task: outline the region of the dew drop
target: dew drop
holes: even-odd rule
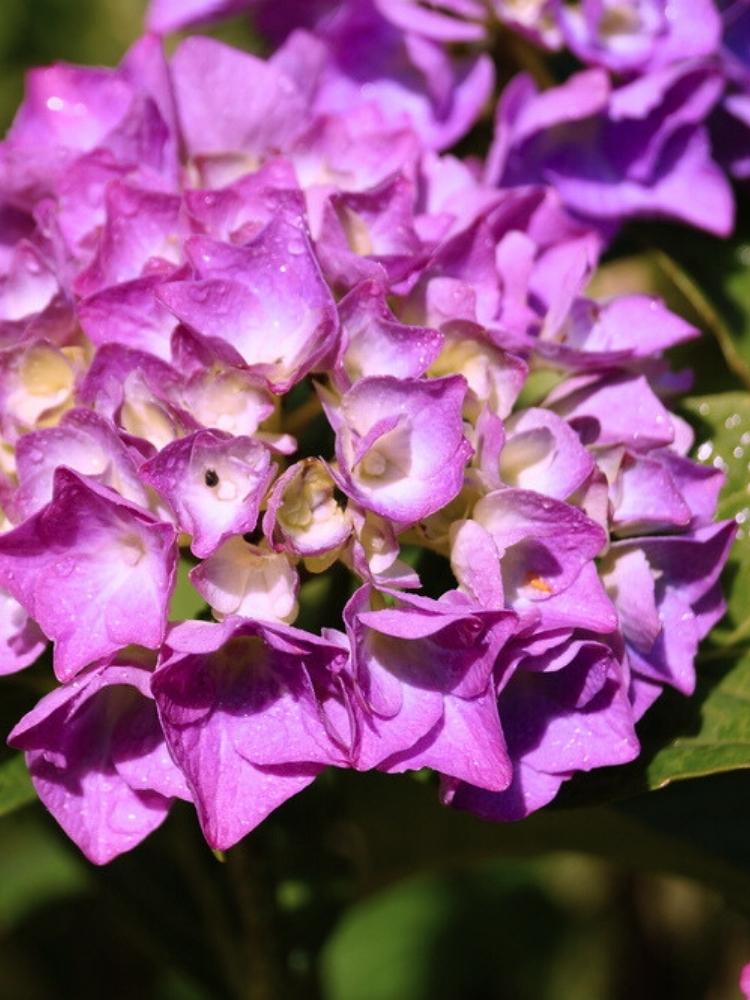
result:
[[[75,564],[73,559],[69,557],[66,557],[55,563],[54,568],[56,575],[63,577],[70,576],[75,568]]]
[[[198,286],[194,286],[191,293],[193,301],[197,303],[205,303],[209,296],[209,292],[208,288]]]

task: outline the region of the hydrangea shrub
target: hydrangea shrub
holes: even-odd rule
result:
[[[701,334],[657,297],[637,292],[602,299],[590,290],[595,271],[623,224],[634,218],[667,218],[723,236],[732,230],[734,207],[728,171],[741,178],[748,75],[740,19],[702,0],[678,4],[540,3],[523,6],[474,0],[284,3],[153,0],[146,33],[113,70],[57,64],[29,73],[25,98],[0,149],[2,292],[0,296],[0,674],[28,669],[51,642],[49,692],[11,731],[42,801],[91,862],[104,863],[135,846],[164,820],[174,799],[191,801],[210,847],[230,848],[328,767],[400,773],[428,768],[437,773],[442,803],[497,821],[518,820],[550,803],[575,774],[635,760],[641,751],[636,725],[667,687],[692,695],[698,646],[726,610],[720,579],[738,524],[716,513],[724,470],[692,460],[693,431],[675,411],[692,378],[664,354]],[[544,51],[567,47],[585,66],[552,86],[521,72],[499,91],[489,48],[498,23]],[[250,8],[270,46],[263,59],[198,34],[183,39],[167,59],[160,35]],[[319,580],[334,580],[343,596],[334,621],[316,621],[311,597]],[[184,621],[170,612],[180,565],[204,610]],[[491,105],[495,130],[478,155],[454,149]]]

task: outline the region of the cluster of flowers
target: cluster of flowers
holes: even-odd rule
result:
[[[167,63],[157,36],[146,35],[113,71],[56,65],[30,73],[26,97],[0,150],[0,434],[0,672],[29,667],[52,640],[56,687],[14,728],[9,742],[24,751],[39,797],[90,859],[100,864],[131,848],[162,822],[174,797],[191,800],[210,845],[227,849],[328,766],[397,772],[428,767],[440,773],[442,800],[493,819],[517,819],[549,802],[573,773],[632,760],[639,750],[634,724],[667,685],[691,693],[697,644],[724,610],[718,581],[735,525],[713,521],[722,472],[688,460],[692,433],[664,402],[686,385],[660,354],[697,332],[656,300],[639,294],[595,302],[585,292],[608,233],[565,207],[586,179],[550,185],[545,156],[571,163],[577,140],[554,152],[559,110],[600,98],[587,87],[563,99],[508,87],[487,167],[437,152],[469,129],[492,82],[483,56],[456,64],[431,37],[399,24],[401,14],[438,31],[430,10],[382,1],[384,33],[371,30],[369,4],[351,4],[364,33],[334,37],[298,29],[265,61],[206,38],[188,38]],[[726,183],[710,159],[701,123],[713,93],[707,69],[665,70],[663,89],[644,98],[606,95],[613,148],[621,167],[617,210],[592,181],[588,194],[617,219],[645,206],[709,224],[700,206],[732,214]],[[339,629],[297,630],[301,579],[331,571],[336,563],[350,570],[353,587]],[[179,560],[216,619],[168,622]],[[297,432],[324,413],[335,443],[328,454],[303,454]],[[418,574],[425,554],[452,573],[453,586],[437,596]],[[200,17],[244,4],[179,3]],[[471,13],[477,0],[442,5]]]
[[[462,134],[467,121],[492,98],[495,71],[490,53],[497,54],[502,73],[514,60],[529,68],[512,79],[496,105],[496,138],[484,175],[489,182],[510,185],[542,182],[553,184],[567,206],[591,218],[611,222],[645,214],[672,217],[724,236],[732,227],[732,198],[724,171],[738,178],[750,177],[750,2],[743,0],[663,0],[363,0],[288,0],[283,5],[267,0],[151,0],[149,23],[156,32],[168,31],[243,11],[252,11],[257,28],[278,45],[300,27],[314,31],[326,42],[327,64],[316,106],[335,111],[375,97],[391,116],[407,109],[421,138],[430,146],[445,147]],[[558,85],[540,56],[560,51],[583,67]],[[709,134],[723,169],[711,161]]]

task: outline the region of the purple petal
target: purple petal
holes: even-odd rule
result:
[[[6,590],[0,589],[0,675],[14,673],[32,664],[46,648],[47,640],[37,625],[27,614],[22,606]]]
[[[54,644],[54,669],[60,680],[68,680],[87,664],[132,643],[156,649],[162,642],[166,625],[167,606],[174,583],[176,558],[174,530],[105,488],[63,467],[56,471],[53,496],[49,504],[12,531],[0,537],[0,582],[24,607]]]
[[[280,217],[273,221],[250,243],[242,247],[232,247],[203,237],[189,241],[188,250],[199,276],[195,281],[176,281],[161,285],[159,297],[178,318],[209,338],[217,338],[232,347],[240,360],[266,376],[274,389],[283,392],[330,354],[335,346],[338,330],[338,319],[333,299],[322,277],[305,233],[295,225]]]
[[[140,468],[140,476],[165,498],[175,513],[180,530],[192,536],[191,551],[200,558],[208,556],[228,537],[252,531],[256,525],[261,502],[273,474],[268,450],[250,438],[232,437],[216,431],[204,430],[180,439],[168,445]]]
[[[136,845],[165,819],[173,796],[189,797],[184,781],[166,752],[155,708],[148,694],[149,672],[134,666],[105,666],[46,696],[15,728],[9,738],[11,744],[26,750],[27,761],[36,790],[50,812],[91,861],[101,865]]]
[[[198,647],[195,653],[175,653],[154,675],[153,688],[170,751],[189,781],[206,839],[214,848],[225,849],[238,841],[285,800],[309,784],[326,764],[338,760],[336,748],[330,742],[305,666],[324,671],[341,656],[341,649],[292,629],[273,634],[252,623],[238,624],[236,620],[221,627],[191,623],[180,644]]]
[[[267,62],[208,38],[192,37],[182,42],[171,59],[172,75],[181,126],[188,152],[191,156],[221,154],[235,151],[250,155],[263,155],[267,150],[283,148],[303,126],[309,108],[308,97],[292,78],[277,68],[273,61]],[[244,95],[243,101],[237,102],[237,94]]]
[[[463,483],[464,466],[472,450],[463,436],[461,411],[466,385],[461,377],[451,377],[421,381],[384,376],[361,379],[341,400],[342,427],[337,432],[337,453],[343,489],[361,505],[387,518],[402,522],[413,522],[440,509],[458,494]]]
[[[475,506],[473,517],[492,537],[500,555],[506,595],[535,601],[544,600],[563,591],[572,584],[586,563],[600,552],[607,539],[601,528],[573,506],[531,491],[503,488],[484,497]]]

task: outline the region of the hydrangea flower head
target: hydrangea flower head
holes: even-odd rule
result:
[[[253,6],[277,46],[265,60],[204,37],[188,38],[166,60],[157,37],[148,34],[111,71],[59,65],[31,73],[27,94],[0,152],[3,226],[0,307],[0,674],[23,670],[50,641],[57,687],[13,729],[41,799],[90,859],[99,864],[134,846],[163,820],[174,797],[191,800],[210,846],[229,848],[328,767],[397,773],[429,767],[440,775],[442,800],[493,819],[517,819],[546,804],[575,773],[631,760],[640,752],[634,724],[666,685],[690,693],[698,643],[723,611],[718,579],[732,539],[733,522],[713,522],[721,475],[689,460],[690,434],[670,410],[665,350],[697,332],[648,295],[593,301],[586,288],[607,241],[608,225],[645,212],[667,213],[724,232],[731,210],[725,180],[708,156],[702,121],[718,96],[716,71],[702,64],[674,66],[655,43],[677,44],[655,4],[642,6],[644,35],[600,46],[603,14],[589,4],[560,22],[581,51],[597,51],[599,66],[650,65],[651,78],[612,87],[601,67],[541,94],[523,77],[508,86],[498,109],[496,140],[485,165],[439,152],[468,131],[491,93],[493,70],[482,52],[486,6],[478,0],[402,5],[385,0],[292,6],[284,29],[269,4],[161,1],[150,8],[151,28],[163,31]],[[337,627],[299,629],[316,576],[350,580]],[[207,606],[198,620],[176,621],[171,610],[178,564]],[[551,388],[531,396],[538,372]]]

